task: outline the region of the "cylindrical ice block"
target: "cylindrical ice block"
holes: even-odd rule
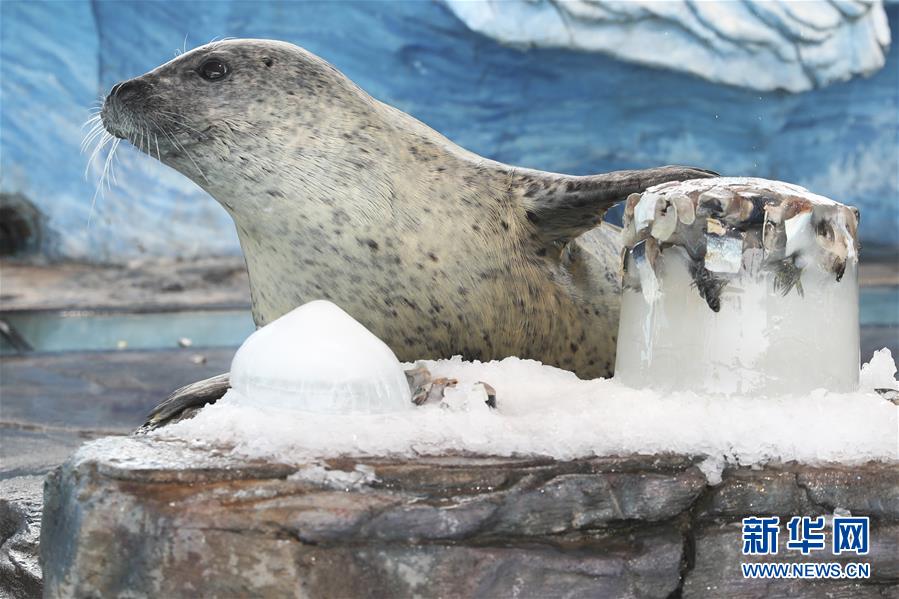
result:
[[[791,184],[752,178],[715,178],[663,184],[630,197],[625,208],[622,300],[615,377],[629,386],[717,393],[766,394],[804,393],[817,388],[844,391],[857,389],[859,368],[857,256],[857,211]]]

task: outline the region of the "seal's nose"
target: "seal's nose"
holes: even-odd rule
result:
[[[101,113],[102,122],[107,131],[118,138],[127,139],[128,134],[132,127],[131,123],[137,114],[143,111],[142,101],[149,96],[150,84],[140,78],[136,78],[116,84],[105,99]]]
[[[108,98],[115,98],[121,101],[126,101],[141,94],[148,87],[147,83],[138,79],[131,79],[117,84],[112,88]]]

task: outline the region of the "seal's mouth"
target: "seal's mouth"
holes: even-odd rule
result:
[[[115,137],[121,139],[130,141],[129,136],[129,130],[121,123],[121,119],[113,117],[104,105],[104,107],[101,116],[105,130]]]

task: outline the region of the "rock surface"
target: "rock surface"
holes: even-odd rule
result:
[[[231,596],[235,595],[408,597],[439,590],[443,596],[495,597],[552,595],[633,597],[706,596],[763,597],[775,595],[809,596],[832,591],[838,596],[870,596],[899,592],[895,549],[899,540],[899,470],[893,465],[869,465],[858,469],[794,467],[725,471],[722,484],[711,488],[693,459],[682,457],[593,458],[564,462],[455,456],[404,461],[341,458],[302,465],[250,462],[219,451],[139,436],[92,441],[47,478],[41,546],[46,596]],[[740,517],[755,514],[809,515],[832,512],[835,507],[873,517],[872,578],[864,583],[801,582],[746,584],[739,577]]]
[[[0,597],[39,597],[42,589],[41,569],[36,559],[38,548],[41,514],[41,489],[43,485],[43,477],[32,475],[0,480]]]

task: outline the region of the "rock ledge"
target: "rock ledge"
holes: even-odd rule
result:
[[[787,581],[782,586],[792,596],[814,596],[823,589],[841,596],[876,596],[899,589],[899,468],[874,464],[855,469],[794,467],[725,471],[722,484],[710,488],[694,459],[677,456],[642,456],[555,461],[536,458],[448,457],[411,460],[335,459],[300,465],[251,462],[220,452],[157,439],[119,437],[90,442],[46,479],[41,544],[45,596],[230,596],[241,595],[335,597],[351,596],[404,597],[439,592],[444,596],[494,597],[551,595],[629,597],[707,596],[709,592],[738,597],[768,597],[778,583],[739,579],[741,517],[755,514],[812,515],[840,508],[872,517],[872,577],[868,583]]]

